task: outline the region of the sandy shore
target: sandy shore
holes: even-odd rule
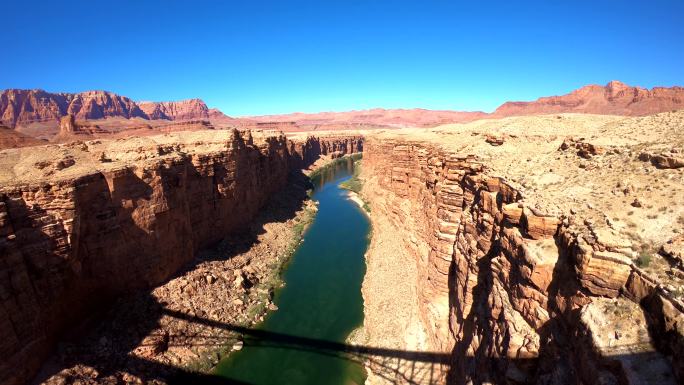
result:
[[[358,194],[352,191],[347,191],[347,198],[357,204],[368,217],[370,217],[370,213],[364,208],[365,204],[365,203],[360,197]]]

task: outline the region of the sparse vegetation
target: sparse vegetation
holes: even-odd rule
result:
[[[636,261],[637,266],[644,268],[648,267],[652,261],[652,256],[654,252],[654,246],[647,244],[642,244],[639,254]]]
[[[354,161],[354,168],[352,177],[346,181],[340,183],[340,187],[354,192],[359,194],[363,186],[363,182],[360,178],[360,174],[362,165],[360,159]]]

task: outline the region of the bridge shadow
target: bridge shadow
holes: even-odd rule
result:
[[[452,377],[444,378],[444,367],[449,368],[457,359],[475,367],[501,368],[513,364],[520,366],[537,365],[538,358],[525,359],[505,357],[455,357],[449,352],[414,351],[350,344],[251,328],[217,321],[208,318],[192,316],[173,310],[161,308],[161,313],[167,316],[228,331],[244,342],[244,346],[252,349],[269,348],[306,352],[333,357],[362,365],[372,366],[374,375],[382,379],[384,383],[408,385],[418,385],[457,384],[462,382]],[[135,357],[124,370],[130,371],[146,383],[158,384],[163,383],[174,385],[196,384],[237,385],[268,385],[263,383],[254,383],[228,377],[224,375],[193,372],[150,360]],[[610,357],[611,361],[629,361],[638,362],[650,359],[651,352],[620,354]],[[198,345],[223,346],[230,340],[220,337],[202,336]],[[577,379],[576,374],[560,382],[570,384]],[[484,374],[473,384],[482,384],[488,376]],[[497,384],[502,383],[535,383],[508,381],[504,380],[491,382]]]
[[[227,330],[239,336],[247,348],[272,348],[302,351],[341,359],[361,365],[366,363],[371,364],[375,367],[383,369],[375,374],[393,383],[410,384],[437,384],[439,365],[449,364],[450,354],[438,352],[410,351],[350,344],[245,327],[219,322],[204,318],[193,318],[192,321],[216,328]],[[179,372],[167,379],[169,384],[203,383],[218,384],[224,384],[245,383],[220,375],[216,375],[186,372]],[[185,314],[169,310],[163,310],[165,315],[180,318],[189,318]],[[226,342],[220,338],[214,341],[217,346]]]

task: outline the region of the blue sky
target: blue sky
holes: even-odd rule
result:
[[[531,100],[544,95],[562,94],[588,83],[604,84],[614,79],[646,87],[684,85],[684,0],[504,1],[280,1],[125,1],[9,1],[3,3],[0,70],[0,88],[41,88],[50,91],[74,92],[95,89],[109,90],[139,100],[174,100],[197,97],[233,116],[274,113],[332,111],[378,107],[471,110],[491,111],[506,100]]]

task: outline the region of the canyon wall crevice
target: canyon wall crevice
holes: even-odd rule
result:
[[[290,172],[298,172],[322,155],[337,156],[362,150],[363,138],[358,136],[314,137],[290,141],[280,133],[256,138],[248,130],[223,134],[219,140],[202,138],[195,142],[148,144],[119,153],[112,162],[112,154],[100,155],[101,169],[60,174],[61,169],[72,170],[79,166],[78,160],[63,164],[43,180],[5,182],[0,188],[0,297],[1,352],[0,383],[19,384],[32,377],[65,329],[78,323],[90,310],[107,304],[111,299],[125,292],[154,286],[169,278],[185,264],[192,260],[199,249],[209,246],[247,225],[269,198],[285,186]],[[59,146],[69,151],[80,146],[79,151],[90,153],[101,141]]]
[[[366,181],[363,192],[372,209],[374,233],[393,232],[403,249],[400,256],[387,252],[382,235],[374,236],[367,256],[369,267],[367,274],[385,274],[385,284],[393,289],[393,276],[375,266],[377,260],[402,265],[407,257],[415,263],[415,273],[408,277],[417,293],[414,303],[425,338],[420,350],[450,353],[452,360],[427,378],[413,378],[411,383],[579,384],[584,383],[676,383],[684,378],[681,361],[684,318],[682,304],[629,258],[633,251],[598,224],[555,209],[553,205],[531,204],[523,189],[492,171],[475,156],[446,149],[436,144],[406,139],[377,139],[369,136],[364,145],[363,177]],[[376,285],[377,279],[363,284],[366,307],[366,325],[371,343],[386,344],[393,337],[405,348],[417,348],[403,330],[396,336],[367,324],[383,313],[402,312],[391,306],[406,306],[390,302],[378,303],[372,297],[374,291],[390,290]],[[370,371],[383,370],[370,364]],[[397,367],[398,373],[409,369]]]

